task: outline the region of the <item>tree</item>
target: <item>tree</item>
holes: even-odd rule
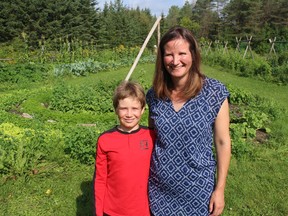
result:
[[[82,40],[88,40],[93,38],[97,38],[98,10],[96,0],[69,0],[65,1],[49,0],[29,0],[25,1],[17,0],[4,0],[0,2],[0,19],[1,29],[0,34],[1,42],[8,41],[20,36],[21,32],[26,32],[30,45],[37,46],[39,39],[44,35],[46,39],[52,39],[69,35],[71,38],[76,37]]]
[[[192,19],[196,21],[201,27],[197,35],[198,38],[202,37],[206,38],[215,39],[217,36],[217,25],[219,17],[216,11],[213,11],[212,8],[211,0],[197,0],[197,2],[195,6],[192,10]]]
[[[179,24],[180,16],[180,8],[177,6],[171,6],[169,9],[168,14],[165,19],[165,27],[164,25],[165,31],[170,28],[170,27],[175,26]]]

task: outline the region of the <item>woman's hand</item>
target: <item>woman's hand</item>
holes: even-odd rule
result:
[[[209,205],[209,208],[210,216],[217,216],[221,215],[224,209],[225,204],[224,197],[224,191],[215,189],[216,190],[212,193]]]

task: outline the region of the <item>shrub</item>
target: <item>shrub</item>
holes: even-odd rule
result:
[[[94,164],[95,160],[95,156],[96,142],[99,135],[100,134],[100,130],[95,127],[74,126],[74,127],[71,126],[66,128],[65,133],[65,153],[69,154],[71,158],[75,159],[85,164]]]
[[[29,63],[26,63],[22,64],[10,64],[12,65],[6,64],[0,64],[0,82],[20,83],[27,82],[37,82],[45,80],[50,76],[51,67],[48,65]]]
[[[238,75],[248,77],[253,77],[270,82],[276,82],[280,83],[287,84],[287,61],[282,55],[278,57],[274,57],[268,58],[268,60],[264,57],[253,53],[253,58],[243,58],[243,54],[237,51],[229,50],[229,53],[224,53],[218,50],[207,53],[209,54],[203,54],[203,61],[207,64],[213,66],[220,66],[224,68],[229,69]]]
[[[104,84],[99,82],[95,84],[91,85],[70,86],[62,82],[56,85],[53,90],[52,95],[51,101],[49,103],[49,108],[52,110],[58,110],[58,111],[74,113],[93,112],[102,113],[113,112],[113,107],[111,101],[114,89],[118,82],[114,82],[109,83],[107,82]]]
[[[62,133],[58,130],[54,130],[48,127],[44,129],[21,128],[11,123],[2,123],[0,126],[0,143],[1,141],[0,150],[0,174],[6,174],[21,175],[28,172],[37,167],[39,162],[45,159],[53,159],[54,152],[63,152],[63,144]]]

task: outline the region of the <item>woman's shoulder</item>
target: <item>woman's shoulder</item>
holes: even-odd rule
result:
[[[156,94],[155,93],[153,88],[151,86],[150,90],[149,88],[146,94],[148,96]]]
[[[216,79],[212,78],[206,77],[204,81],[204,85],[203,88],[206,93],[206,94],[210,95],[211,94],[223,94],[226,98],[229,94],[229,91],[225,85],[220,81]]]
[[[151,88],[147,91],[146,96],[147,103],[149,103],[154,100],[156,99],[156,95],[154,90],[155,89]]]
[[[204,82],[204,89],[209,90],[214,90],[221,89],[227,91],[227,89],[225,85],[226,84],[224,84],[220,81],[216,79],[207,77],[205,77]]]
[[[220,81],[216,79],[208,77],[205,77],[204,81],[204,85],[211,86],[211,87],[218,86],[224,86],[224,84]]]

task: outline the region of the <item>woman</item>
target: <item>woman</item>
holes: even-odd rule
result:
[[[231,154],[231,145],[229,131],[229,112],[228,99],[229,93],[224,85],[218,81],[204,76],[200,71],[200,63],[201,59],[197,42],[190,31],[181,27],[174,27],[163,36],[160,42],[157,57],[156,68],[152,87],[147,93],[147,100],[149,107],[149,126],[154,127],[157,133],[157,137],[150,167],[149,190],[150,207],[153,215],[158,216],[183,215],[183,216],[202,215],[216,216],[222,214],[224,207],[224,192]],[[217,164],[213,152],[213,142],[215,145]],[[217,168],[217,176],[215,180],[216,167]]]

